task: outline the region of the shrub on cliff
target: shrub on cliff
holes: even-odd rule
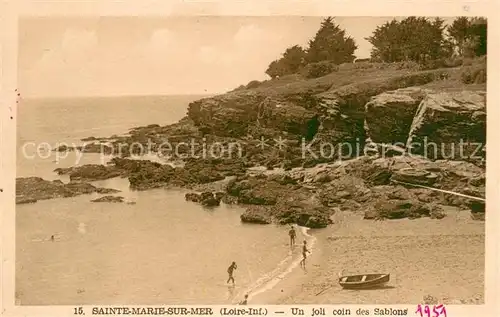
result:
[[[259,87],[262,83],[259,81],[257,80],[253,80],[249,82],[245,87],[246,89],[250,89]]]
[[[461,81],[465,84],[482,84],[486,83],[487,79],[487,76],[486,65],[474,65],[476,66],[466,68],[462,71],[461,76]]]
[[[266,71],[267,75],[274,79],[275,78],[290,74],[295,74],[304,64],[305,52],[303,48],[298,45],[296,45],[289,48],[284,52],[282,57],[278,60],[271,62]]]
[[[430,60],[423,62],[422,69],[424,70],[428,70],[442,68],[450,68],[462,66],[464,63],[464,59],[459,57],[460,58],[442,58],[431,60]]]
[[[338,71],[339,67],[331,62],[327,61],[323,61],[321,62],[308,64],[302,71],[303,75],[307,78],[316,78],[324,76],[333,72]]]

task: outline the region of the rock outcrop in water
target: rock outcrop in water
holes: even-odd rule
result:
[[[24,178],[16,178],[16,204],[33,203],[39,200],[68,197],[72,197],[85,194],[98,193],[105,193],[113,191],[112,189],[96,187],[88,183],[80,182],[71,182],[66,184],[58,180],[50,181],[37,177],[28,177]]]
[[[116,203],[120,203],[124,202],[124,197],[120,196],[114,196],[108,195],[90,201],[93,202],[105,202]]]
[[[122,158],[116,157],[111,160],[110,164],[106,165],[91,164],[66,168],[59,168],[54,171],[61,175],[69,175],[70,179],[76,181],[91,181],[102,180],[117,177],[128,177],[131,188],[137,190],[143,190],[167,186],[189,187],[191,185],[209,183],[222,180],[228,176],[240,175],[245,174],[245,165],[239,160],[226,161],[217,159],[211,159],[201,160],[193,159],[187,160],[183,166],[177,167],[148,160],[142,160]]]
[[[198,202],[199,203],[204,206],[210,207],[219,206],[222,199],[225,194],[221,192],[202,192],[201,194],[193,193],[187,193],[185,196],[186,201]]]
[[[123,176],[124,174],[124,170],[121,170],[113,166],[107,166],[96,164],[90,164],[86,165],[78,166],[66,168],[58,168],[53,171],[61,175],[69,175],[71,181],[90,181],[103,180],[116,177]]]

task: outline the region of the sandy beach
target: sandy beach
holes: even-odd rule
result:
[[[365,303],[382,304],[422,303],[427,295],[446,304],[484,304],[484,257],[485,247],[484,222],[471,221],[469,212],[449,208],[445,218],[440,220],[429,219],[374,221],[363,220],[361,215],[342,213],[337,213],[334,217],[334,224],[327,229],[310,231],[318,239],[307,264],[307,272],[298,267],[271,290],[252,298],[251,304],[361,304]],[[359,291],[343,290],[337,282],[337,276],[341,271],[345,274],[371,273],[386,272],[391,274],[391,280],[384,289]]]

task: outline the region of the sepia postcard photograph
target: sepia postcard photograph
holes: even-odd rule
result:
[[[15,91],[15,114],[11,138],[16,145],[12,202],[13,290],[14,306],[157,305],[440,305],[439,317],[447,315],[443,305],[485,305],[486,231],[486,149],[489,18],[463,10],[463,15],[409,15],[377,16],[335,15],[334,11],[311,15],[171,15],[159,16],[107,15],[20,15],[17,20]],[[8,205],[7,184],[1,204]],[[6,141],[6,123],[1,134]]]

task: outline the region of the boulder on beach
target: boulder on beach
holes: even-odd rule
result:
[[[238,203],[242,204],[261,205],[273,205],[277,203],[277,201],[284,197],[291,196],[307,198],[308,197],[307,190],[304,190],[301,186],[295,185],[287,179],[274,176],[257,175],[253,176],[236,178],[227,185],[227,193],[231,196],[237,197]]]
[[[273,216],[279,224],[289,224],[293,223],[310,228],[324,228],[332,223],[331,216],[334,212],[334,209],[314,204],[309,203],[305,201],[283,201],[272,207],[272,214]]]
[[[266,206],[260,206],[255,205],[251,206],[248,206],[245,211],[241,214],[240,218],[242,222],[248,223],[261,224],[270,224],[271,222],[271,215],[270,208]]]
[[[397,219],[408,218],[410,214],[410,211],[413,206],[412,201],[402,200],[388,200],[384,199],[376,202],[373,208],[368,209],[365,213],[364,219]]]
[[[441,219],[446,216],[441,207],[435,203],[424,203],[418,200],[411,192],[401,195],[401,193],[395,195],[390,193],[391,192],[382,195],[369,206],[365,209],[364,219],[380,220],[385,219],[401,219],[406,218],[413,219],[425,217],[428,217],[432,219]]]

